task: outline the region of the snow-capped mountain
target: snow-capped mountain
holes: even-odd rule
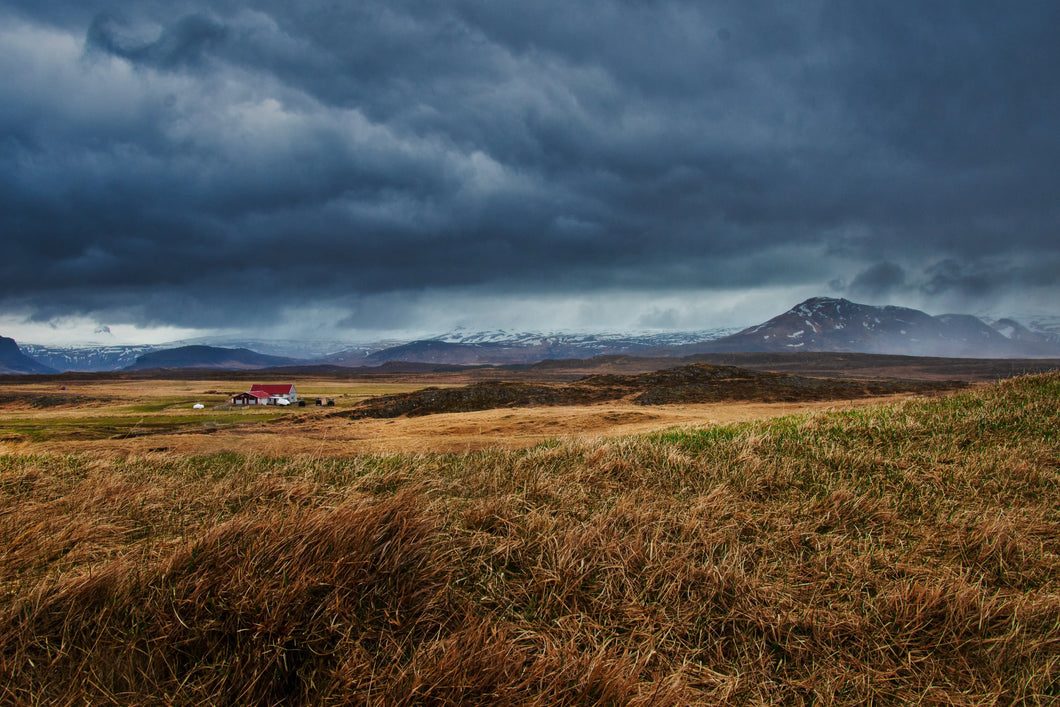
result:
[[[863,305],[842,299],[820,297],[812,298],[765,322],[711,343],[710,350],[731,352],[798,351],[820,351],[878,353],[930,356],[986,358],[1052,356],[1060,355],[1060,347],[1044,341],[1034,341],[1021,334],[1027,329],[1012,320],[999,331],[975,316],[960,314],[929,315],[919,310],[904,307]]]
[[[1032,314],[1024,316],[1011,318],[1026,323],[1026,328],[1030,331],[1032,335],[1050,343],[1056,344],[1060,344],[1060,316],[1047,315],[1043,314]]]
[[[1007,338],[1013,341],[1036,344],[1060,344],[1060,334],[1037,330],[1033,330],[1013,318],[1008,317],[989,322],[992,327]]]
[[[1039,341],[1060,344],[1060,315],[1050,313],[1039,310],[1016,312],[993,309],[978,312],[976,316],[1009,338],[1016,340]]]
[[[428,339],[459,344],[498,344],[534,346],[564,346],[594,348],[621,346],[636,346],[646,348],[676,345],[712,340],[735,332],[739,329],[731,327],[687,332],[660,331],[620,333],[607,332],[518,332],[505,330],[473,331],[459,329]]]
[[[139,356],[165,348],[161,346],[145,345],[81,345],[66,347],[47,346],[31,344],[22,344],[21,348],[30,356],[45,365],[58,371],[92,372],[117,370],[132,364]]]
[[[1060,342],[1060,316],[1043,314],[1032,314],[1025,318],[1029,328],[1036,333],[1047,336],[1054,341]]]

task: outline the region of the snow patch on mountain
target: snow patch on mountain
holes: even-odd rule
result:
[[[521,332],[505,330],[473,331],[459,329],[428,339],[447,343],[464,344],[502,344],[512,346],[583,346],[588,349],[596,348],[611,348],[619,344],[637,345],[646,348],[680,345],[717,339],[735,332],[737,328],[730,327],[686,332],[661,331],[624,333],[606,332]]]
[[[132,364],[139,356],[159,350],[165,347],[150,345],[76,345],[64,347],[29,344],[22,344],[21,348],[31,357],[49,367],[59,371],[88,372],[97,372],[118,370]]]

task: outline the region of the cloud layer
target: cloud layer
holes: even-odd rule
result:
[[[1051,302],[1060,294],[1060,130],[1060,7],[1055,3],[806,2],[787,9],[744,2],[358,2],[146,2],[8,3],[0,20],[0,225],[0,304],[34,319],[86,315],[103,322],[205,328],[266,326],[283,318],[352,330],[427,329],[450,320],[496,327],[498,314],[527,303],[539,322],[682,323],[714,298],[720,310],[764,293],[835,294],[939,308],[983,309],[1006,297]],[[587,315],[586,301],[616,309]]]

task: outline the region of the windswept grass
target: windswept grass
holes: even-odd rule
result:
[[[983,390],[883,407],[599,442],[558,442],[525,450],[425,456],[362,456],[345,459],[274,459],[227,455],[196,457],[149,455],[122,460],[41,455],[0,457],[0,703],[345,704],[1056,704],[1060,689],[1060,374],[1015,379]]]

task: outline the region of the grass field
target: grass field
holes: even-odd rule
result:
[[[486,448],[462,453],[315,455],[85,451],[65,455],[28,440],[0,459],[0,703],[117,704],[1057,704],[1060,689],[1060,373],[1021,378],[956,394],[715,425],[662,429],[637,436],[563,439],[521,449]]]
[[[164,451],[178,454],[233,453],[278,456],[347,456],[351,454],[397,452],[411,453],[468,451],[493,447],[520,448],[567,436],[600,437],[640,433],[678,425],[715,424],[877,403],[880,399],[790,403],[732,403],[643,407],[617,400],[607,404],[575,405],[552,408],[522,407],[418,418],[345,420],[330,418],[331,412],[347,410],[368,397],[409,392],[431,385],[458,385],[463,380],[401,380],[384,381],[295,380],[297,391],[310,403],[307,408],[264,406],[235,407],[228,404],[232,392],[249,388],[247,382],[208,380],[112,380],[71,382],[63,392],[52,381],[10,384],[0,387],[0,452],[86,453],[121,457]],[[336,407],[315,407],[316,397],[333,398]],[[201,410],[191,409],[197,401],[207,406]]]

